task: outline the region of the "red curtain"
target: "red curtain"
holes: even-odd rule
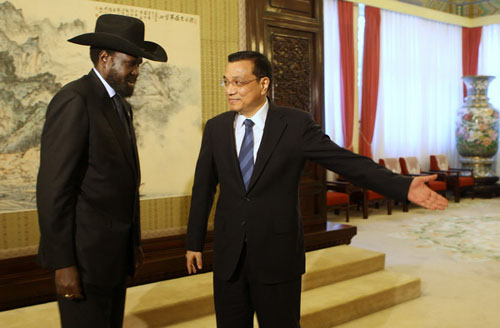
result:
[[[365,31],[363,65],[362,101],[360,129],[359,136],[359,154],[370,157],[372,156],[371,145],[373,138],[377,107],[378,96],[379,78],[380,40],[380,24],[381,20],[380,9],[367,6],[365,8]]]
[[[353,3],[345,1],[339,0],[338,3],[339,28],[340,46],[341,76],[341,99],[344,147],[352,151],[353,149],[352,143],[353,131],[354,107],[354,76],[355,72],[354,59],[354,45],[353,22]]]
[[[482,31],[482,27],[470,28],[462,27],[462,69],[463,75],[477,75],[478,65],[478,60],[479,48],[481,37]],[[465,83],[464,86],[464,97],[467,95],[466,90]]]

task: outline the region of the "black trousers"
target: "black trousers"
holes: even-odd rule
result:
[[[58,295],[58,302],[62,328],[121,328],[123,323],[124,310],[126,293],[126,288],[125,283],[111,288],[104,288],[84,283],[82,287],[85,298],[84,300],[68,300],[63,297]]]
[[[236,270],[232,278],[228,281],[218,279],[214,274],[214,296],[217,326],[219,328],[252,328],[254,313],[256,313],[258,322],[260,328],[300,328],[300,307],[301,285],[301,275],[294,280],[275,284],[263,284],[256,281],[252,277],[254,271],[246,260],[246,247],[244,247]]]

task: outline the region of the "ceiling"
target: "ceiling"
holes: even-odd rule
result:
[[[399,0],[397,1],[420,6],[445,12],[471,18],[500,14],[500,0]]]

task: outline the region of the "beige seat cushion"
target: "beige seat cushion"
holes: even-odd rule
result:
[[[400,174],[401,174],[401,167],[398,159],[396,158],[384,158],[385,166],[388,169],[395,173]]]
[[[447,170],[449,169],[449,165],[448,160],[446,155],[435,155],[437,162],[439,170]]]
[[[418,159],[415,157],[405,157],[405,159],[407,167],[409,174],[420,174],[421,172],[421,168],[419,164]]]

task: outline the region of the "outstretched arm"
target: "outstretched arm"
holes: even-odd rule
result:
[[[445,209],[448,205],[447,199],[437,193],[429,188],[425,183],[435,180],[437,177],[437,175],[430,175],[428,176],[423,176],[415,177],[411,183],[408,193],[408,200],[416,204],[429,209],[436,210],[441,210]]]

